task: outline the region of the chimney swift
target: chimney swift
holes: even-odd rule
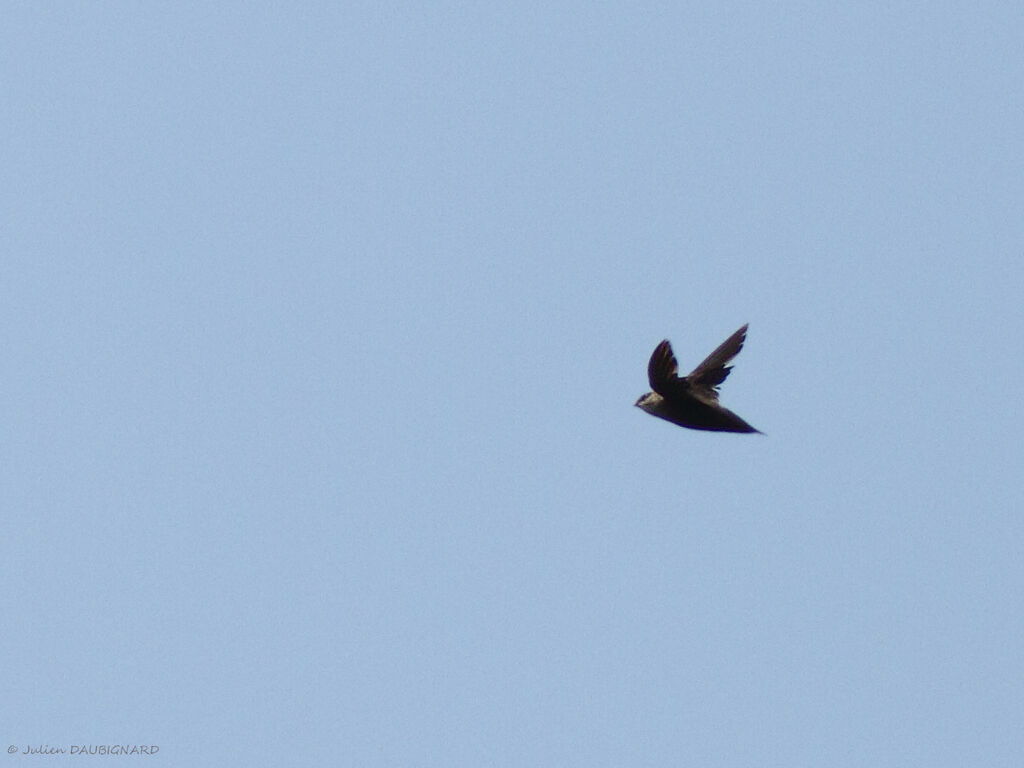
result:
[[[652,390],[639,398],[635,405],[650,414],[687,428],[711,431],[746,433],[761,433],[738,416],[719,404],[717,387],[729,376],[731,366],[726,365],[741,351],[749,325],[745,324],[714,351],[687,376],[679,378],[677,361],[668,340],[661,341],[650,358],[648,369],[649,382]]]

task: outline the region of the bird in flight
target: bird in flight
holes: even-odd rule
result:
[[[731,366],[726,365],[741,351],[749,325],[745,324],[725,341],[688,375],[684,377],[678,376],[678,364],[668,340],[662,341],[653,352],[648,365],[649,382],[653,391],[640,396],[635,405],[650,414],[687,428],[711,431],[747,433],[761,433],[736,414],[719,404],[717,387],[729,376]]]

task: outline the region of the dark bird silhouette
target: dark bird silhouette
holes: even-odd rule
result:
[[[668,340],[661,341],[650,358],[648,369],[649,382],[652,390],[639,398],[635,405],[650,414],[687,428],[711,431],[750,433],[761,433],[734,413],[719,404],[717,387],[729,376],[732,367],[727,365],[742,349],[748,326],[745,324],[725,341],[686,377],[678,377],[678,364]]]

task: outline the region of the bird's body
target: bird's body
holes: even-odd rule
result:
[[[652,390],[639,398],[635,405],[648,413],[683,427],[700,430],[745,433],[760,432],[734,413],[719,404],[717,387],[725,380],[731,370],[727,364],[742,348],[748,326],[744,325],[712,353],[686,377],[677,376],[678,365],[669,342],[665,340],[658,345],[651,357],[648,368],[649,380]]]

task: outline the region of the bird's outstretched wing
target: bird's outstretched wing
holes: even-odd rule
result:
[[[731,366],[726,365],[741,351],[749,325],[744,324],[691,372],[686,379],[694,393],[702,397],[717,401],[718,397],[717,387],[726,379],[731,370]]]
[[[678,365],[669,341],[664,339],[655,349],[650,359],[648,368],[649,382],[653,391],[665,397],[671,396],[680,382],[677,375]]]

